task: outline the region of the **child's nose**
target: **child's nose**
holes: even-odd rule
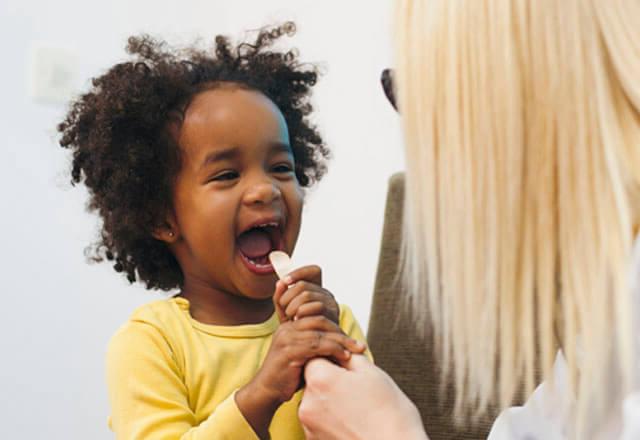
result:
[[[265,180],[251,185],[247,190],[244,197],[244,202],[249,205],[262,204],[267,205],[272,203],[281,197],[281,192],[279,187],[269,180]]]

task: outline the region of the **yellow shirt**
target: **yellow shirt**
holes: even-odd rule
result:
[[[128,322],[119,329],[110,341],[107,356],[107,382],[112,411],[109,424],[118,439],[170,439],[245,440],[258,438],[236,405],[234,393],[253,378],[263,362],[271,343],[272,335],[279,323],[275,314],[265,322],[257,324],[232,326],[207,325],[194,320],[190,315],[188,301],[183,298],[171,298],[153,302],[137,309]],[[273,440],[305,439],[297,415],[297,410],[301,396],[301,391],[278,409],[269,427]],[[350,309],[342,304],[339,323],[345,333],[355,339],[364,341],[364,336]]]

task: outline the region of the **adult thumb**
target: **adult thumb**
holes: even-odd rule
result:
[[[348,371],[355,371],[369,368],[373,365],[369,359],[365,355],[359,354],[353,354],[350,359],[346,362],[345,367]]]
[[[306,363],[304,374],[307,386],[332,381],[335,376],[344,372],[344,368],[335,364],[332,362],[324,358],[315,358]]]

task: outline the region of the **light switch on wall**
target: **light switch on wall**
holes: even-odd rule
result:
[[[59,47],[37,45],[32,47],[31,51],[29,71],[30,75],[29,94],[32,99],[39,102],[62,104],[67,103],[77,91],[78,67],[78,59],[70,49]]]

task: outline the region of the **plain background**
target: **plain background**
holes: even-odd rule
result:
[[[0,162],[2,213],[0,220],[0,278],[4,301],[0,310],[1,365],[0,438],[25,439],[112,439],[105,423],[109,412],[104,379],[104,352],[110,336],[137,305],[160,298],[161,294],[130,285],[107,264],[88,265],[82,250],[97,237],[97,218],[85,212],[86,194],[83,188],[69,185],[69,155],[57,145],[56,127],[67,106],[36,101],[29,95],[30,56],[35,46],[61,48],[76,56],[77,91],[86,90],[89,79],[123,58],[127,36],[145,31],[179,45],[191,42],[197,37],[208,43],[218,32],[242,39],[243,31],[291,19],[297,23],[298,33],[284,43],[298,48],[303,60],[321,62],[325,73],[314,92],[315,120],[334,154],[326,178],[309,194],[296,256],[300,263],[316,263],[323,267],[325,284],[341,301],[350,305],[364,328],[367,324],[380,239],[387,179],[394,172],[404,168],[398,118],[385,99],[379,84],[380,70],[391,65],[391,0],[310,1],[306,0],[206,0],[141,0],[88,1],[0,0],[1,57]]]

